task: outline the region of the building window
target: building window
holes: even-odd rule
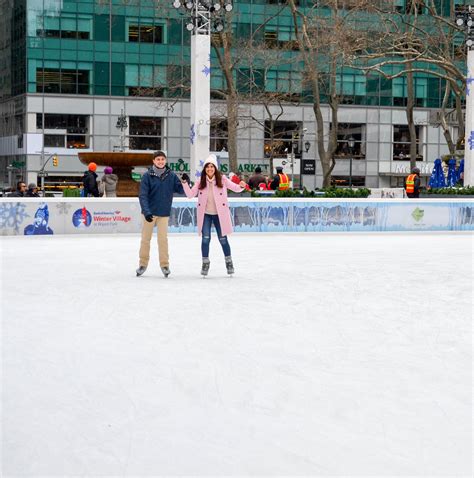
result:
[[[162,118],[146,117],[130,117],[129,136],[129,149],[136,150],[155,150],[162,149]]]
[[[137,96],[160,97],[164,96],[166,81],[166,67],[159,65],[125,65],[125,75],[126,91],[129,96]]]
[[[271,138],[271,133],[272,125],[270,121],[265,121],[264,146],[264,153],[265,157],[285,157],[289,154],[295,153],[296,157],[300,157],[300,145],[299,132],[302,126],[299,122],[279,121],[273,122],[273,142]]]
[[[37,112],[36,119],[37,130],[42,130],[44,133],[44,144],[45,146],[75,149],[85,149],[89,148],[89,116],[83,115],[44,114],[44,130],[43,127],[43,115]]]
[[[89,94],[89,70],[77,70],[46,68],[37,68],[36,73],[36,78],[37,92],[52,93],[75,94]]]
[[[158,43],[159,44],[164,43],[164,31],[163,25],[143,24],[129,24],[128,29],[128,42],[154,43]]]
[[[408,125],[393,125],[393,160],[401,160],[410,161],[410,138]],[[422,133],[422,127],[418,125],[415,125],[417,141],[417,154],[416,161],[423,161],[423,143],[421,135]]]
[[[335,157],[343,158],[352,156],[353,159],[365,159],[366,147],[366,124],[348,123],[338,123],[337,140],[337,148],[335,153]]]
[[[45,134],[44,137],[44,146],[47,147],[51,147],[64,148],[65,146],[65,135]]]
[[[85,15],[74,15],[68,16],[64,13],[61,17],[45,16],[43,19],[43,24],[41,28],[37,28],[36,33],[37,37],[74,39],[88,39],[92,38],[92,17]]]
[[[271,70],[266,71],[266,79],[265,81],[266,91],[290,96],[293,95],[300,95],[302,90],[302,76],[301,72],[295,71]]]
[[[353,187],[365,187],[365,180],[366,180],[365,176],[345,176],[341,175],[339,176],[331,176],[331,185],[337,187],[351,186],[351,183]]]
[[[218,118],[211,118],[210,133],[210,151],[216,152],[227,151],[228,149],[227,145],[228,139],[228,125],[227,120]]]

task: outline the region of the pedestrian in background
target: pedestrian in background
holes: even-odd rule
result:
[[[419,198],[420,192],[420,186],[421,182],[420,177],[420,169],[416,167],[412,169],[412,173],[406,179],[405,184],[405,188],[408,198]]]
[[[16,190],[10,194],[9,193],[9,197],[25,197],[26,195],[26,188],[27,190],[26,183],[23,181],[18,181],[17,183]]]
[[[104,173],[101,179],[103,190],[103,195],[106,197],[117,197],[116,190],[117,189],[118,177],[117,175],[113,173],[113,168],[109,166],[104,168]]]
[[[258,166],[254,169],[254,173],[250,176],[248,184],[251,189],[259,189],[262,183],[266,184],[266,180],[264,175],[262,173],[262,169]]]
[[[96,172],[97,166],[95,162],[91,162],[88,167],[88,171],[85,172],[82,180],[84,187],[84,197],[100,197],[98,185],[97,180],[97,176]]]
[[[37,186],[35,183],[30,183],[28,186],[28,191],[27,189],[26,196],[29,197],[40,197]]]

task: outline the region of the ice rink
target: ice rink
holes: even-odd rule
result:
[[[135,277],[140,237],[136,235],[88,236],[6,237],[0,239],[2,266],[2,476],[55,477],[81,476],[134,477],[167,476],[468,476],[472,476],[472,326],[473,242],[471,233],[308,233],[304,234],[237,234],[230,237],[236,273],[228,279],[216,236],[211,243],[211,267],[208,279],[200,278],[200,240],[195,234],[170,235],[171,277],[165,280],[158,268],[155,238],[152,244],[152,261],[143,278]]]

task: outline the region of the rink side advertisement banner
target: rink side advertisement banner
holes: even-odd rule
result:
[[[474,230],[474,201],[470,199],[436,199],[424,200],[402,199],[361,199],[349,200],[327,199],[276,199],[230,198],[229,205],[235,232],[311,232],[364,231],[451,231]],[[0,225],[1,235],[102,234],[137,233],[141,231],[142,220],[138,198],[116,198],[104,199],[86,198],[25,198],[20,201],[16,198],[1,198],[0,203]],[[175,233],[196,231],[196,201],[175,197],[169,223],[169,231]]]

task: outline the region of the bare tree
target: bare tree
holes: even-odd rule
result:
[[[434,0],[408,0],[405,10],[399,12],[394,0],[388,0],[376,9],[380,19],[378,23],[382,28],[375,32],[375,40],[370,48],[359,57],[369,62],[369,66],[362,67],[367,71],[376,72],[385,78],[392,80],[404,76],[407,82],[407,119],[410,132],[410,156],[411,166],[415,166],[416,156],[416,131],[413,119],[413,111],[415,104],[415,95],[413,81],[414,74],[423,73],[428,77],[438,78],[445,82],[443,98],[438,116],[438,123],[442,128],[450,153],[454,154],[456,147],[464,136],[464,120],[462,110],[462,105],[465,93],[465,76],[459,61],[461,52],[455,45],[456,36],[461,34],[454,22],[454,5],[451,1],[449,13],[440,11],[441,3]],[[452,116],[454,110],[459,121],[458,138],[454,141],[449,126],[448,117]],[[379,45],[377,49],[372,46]],[[449,107],[454,104],[454,109]]]
[[[300,8],[296,0],[287,0],[292,14],[298,47],[304,63],[304,80],[312,93],[313,109],[316,121],[316,142],[323,173],[323,187],[329,187],[331,183],[331,174],[336,163],[334,158],[337,147],[338,113],[340,102],[340,92],[337,87],[337,77],[341,72],[343,68],[349,66],[362,46],[367,40],[366,32],[357,27],[357,12],[371,9],[371,2],[364,0],[323,0],[309,10]],[[327,101],[330,111],[330,126],[326,135],[323,111],[323,100]]]

